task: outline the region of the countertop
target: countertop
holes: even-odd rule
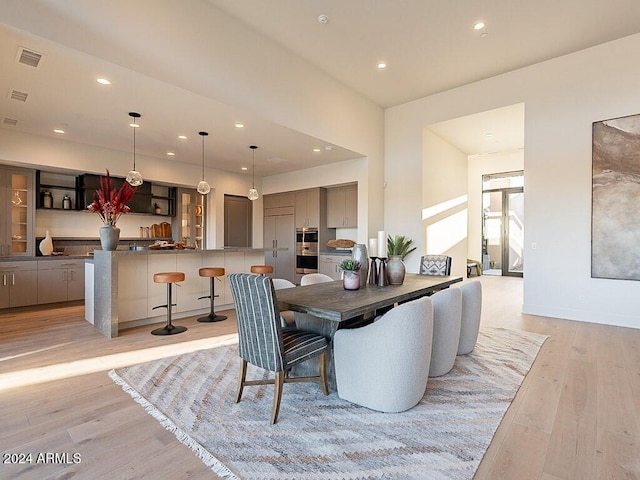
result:
[[[229,248],[211,249],[202,250],[198,249],[167,249],[155,250],[146,248],[137,250],[120,249],[110,253],[116,253],[119,255],[139,255],[188,254],[212,252],[224,253],[245,252],[255,252],[257,253],[270,251],[285,251],[289,249],[285,248],[252,248],[230,247]],[[22,256],[0,257],[0,263],[16,262],[23,261],[61,261],[75,259],[81,259],[85,260],[94,258],[92,254],[86,254],[82,255],[61,255],[39,256]],[[94,251],[102,252],[102,250],[96,250]]]

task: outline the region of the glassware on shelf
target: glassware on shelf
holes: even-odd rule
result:
[[[20,193],[18,190],[14,190],[12,201],[12,204],[15,205],[19,205],[23,203],[21,197],[20,198]]]

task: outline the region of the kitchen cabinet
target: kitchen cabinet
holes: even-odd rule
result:
[[[286,251],[281,251],[265,252],[265,265],[271,265],[274,269],[273,278],[282,278],[294,282],[295,258],[295,236],[294,215],[292,210],[290,214],[267,216],[264,217],[264,248],[286,248]]]
[[[177,210],[178,212],[172,226],[173,236],[174,241],[181,241],[190,246],[194,246],[198,249],[202,249],[206,248],[206,230],[205,219],[206,221],[205,202],[206,196],[199,194],[196,190],[186,189],[178,189],[177,195],[178,201]]]
[[[270,208],[291,207],[295,206],[296,197],[295,192],[286,192],[274,194],[264,195],[263,200],[263,208],[266,209]]]
[[[38,260],[37,283],[37,293],[38,304],[42,304],[69,301],[84,299],[84,275],[85,271],[84,260]]]
[[[329,276],[335,280],[340,280],[342,277],[342,272],[338,266],[341,261],[345,259],[351,258],[351,255],[341,255],[321,254],[319,258],[318,265],[318,272]]]
[[[7,308],[27,306],[36,304],[37,300],[37,261],[20,261],[18,262],[6,262],[0,263],[0,308]]]
[[[35,205],[34,180],[36,172],[22,169],[0,168],[0,257],[19,256],[34,256],[35,250],[34,219]]]
[[[152,194],[151,199],[153,203],[153,209],[152,214],[157,215],[176,217],[176,194],[177,188],[158,184],[151,184],[151,191]]]
[[[315,188],[313,189],[295,191],[295,227],[320,227],[320,188]]]
[[[37,209],[70,210],[78,210],[78,185],[77,176],[47,172],[37,171],[36,174]],[[66,196],[70,199],[68,208],[64,208],[63,201]],[[50,204],[45,204],[45,197],[50,196]]]
[[[327,228],[353,228],[357,227],[357,184],[330,188],[327,189]]]
[[[100,178],[107,175],[101,175],[86,174],[78,176],[78,208],[81,210],[85,209],[93,202],[94,194],[100,187]],[[131,213],[153,214],[152,185],[150,182],[143,182],[143,184],[136,188],[135,194],[128,204]],[[114,189],[119,190],[125,181],[123,177],[117,177],[110,175],[111,182]]]

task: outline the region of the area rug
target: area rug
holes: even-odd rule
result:
[[[482,329],[475,349],[470,355],[457,357],[454,369],[445,376],[429,379],[425,396],[416,407],[401,413],[379,413],[342,400],[334,392],[325,397],[316,383],[285,384],[278,423],[269,425],[274,386],[246,387],[240,404],[234,403],[239,362],[236,345],[219,347],[114,370],[109,376],[182,442],[188,446],[219,476],[232,479],[260,480],[471,479],[504,415],[545,340],[545,336],[519,331],[500,329]],[[247,378],[264,378],[264,372],[249,366]]]

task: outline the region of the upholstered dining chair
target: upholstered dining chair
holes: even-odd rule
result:
[[[451,264],[452,260],[450,256],[444,255],[425,255],[421,257],[420,269],[418,273],[425,275],[447,276],[451,274]]]
[[[459,288],[462,294],[461,329],[457,355],[465,355],[471,353],[475,346],[478,336],[481,317],[482,297],[481,281],[469,281],[462,284]]]
[[[430,297],[433,303],[433,341],[429,373],[430,378],[445,375],[453,368],[458,350],[461,327],[462,299],[462,294],[459,288],[447,288],[437,292]]]
[[[417,300],[404,303],[386,313],[374,323],[358,328],[336,330],[333,341],[335,371],[338,394],[340,398],[380,412],[399,412],[407,410],[419,403],[425,392],[429,373],[432,345],[433,323],[433,307],[431,297],[423,297]]]
[[[310,274],[303,275],[300,281],[300,285],[303,286],[319,283],[330,282],[334,281],[334,279],[327,275],[319,273],[312,273]]]
[[[284,311],[280,311],[281,325],[283,327],[295,327],[295,321],[294,312],[289,310]],[[286,279],[274,278],[273,280],[273,284],[275,291],[283,289],[292,288],[296,286],[294,283]]]
[[[247,274],[232,274],[227,276],[235,304],[239,339],[239,355],[241,360],[237,392],[234,402],[239,403],[245,386],[272,384],[275,386],[271,419],[271,425],[277,422],[284,383],[308,381],[320,381],[324,395],[328,395],[328,388],[326,376],[326,362],[329,343],[325,337],[312,333],[290,328],[282,329],[272,280],[266,276]],[[319,357],[319,375],[306,377],[288,377],[287,373],[291,367],[314,357]],[[275,373],[275,379],[255,380],[246,380],[247,363]]]

